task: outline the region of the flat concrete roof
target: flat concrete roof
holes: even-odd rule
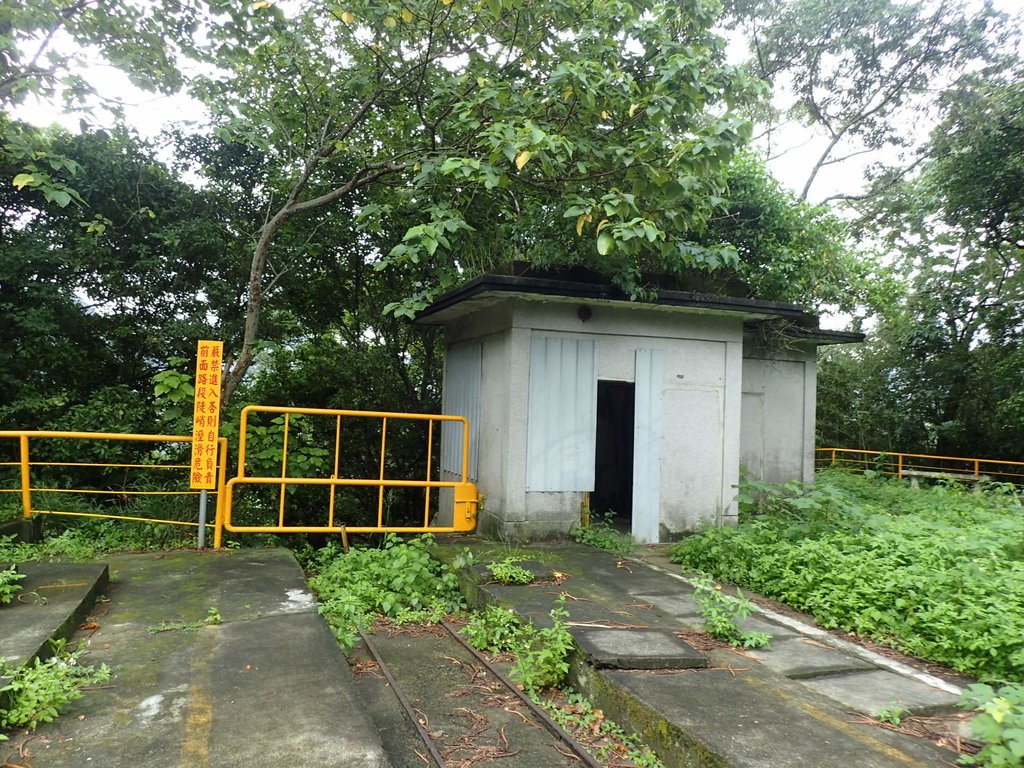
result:
[[[426,325],[444,325],[476,312],[487,309],[509,300],[538,301],[572,304],[583,302],[596,305],[613,305],[624,309],[665,311],[692,314],[724,314],[741,316],[746,323],[783,318],[794,323],[792,337],[821,344],[853,343],[863,341],[864,334],[823,330],[816,327],[817,317],[806,313],[801,305],[738,297],[686,291],[659,289],[653,301],[634,301],[622,290],[606,282],[549,277],[484,274],[444,294],[416,315],[414,322]]]

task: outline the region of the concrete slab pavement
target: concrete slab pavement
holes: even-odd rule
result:
[[[872,714],[895,701],[912,711],[932,712],[955,705],[957,696],[924,680],[897,674],[862,657],[822,643],[810,642],[795,622],[783,624],[764,614],[745,620],[744,627],[769,632],[777,639],[775,649],[744,653],[722,648],[708,652],[709,669],[643,671],[639,662],[634,669],[602,669],[582,655],[572,665],[576,685],[624,727],[637,731],[669,766],[728,768],[895,768],[934,766],[955,763],[955,755],[926,741],[871,725],[857,713]],[[530,558],[567,577],[557,585],[510,586],[481,583],[469,572],[463,572],[464,590],[472,605],[501,604],[542,625],[550,624],[547,615],[560,593],[565,593],[571,623],[584,623],[620,636],[618,648],[641,647],[653,631],[693,633],[703,627],[690,585],[664,570],[577,544],[562,542],[523,547],[515,554]],[[448,549],[443,542],[437,553],[444,559],[469,544],[479,564],[503,557],[500,544],[461,538]],[[878,694],[885,700],[868,712]]]
[[[17,667],[40,655],[46,655],[50,649],[50,639],[69,637],[95,601],[97,594],[106,588],[109,579],[106,564],[49,563],[22,563],[17,566],[19,572],[26,577],[19,582],[20,591],[14,601],[0,609],[0,654],[10,665]],[[10,567],[0,562],[0,570]]]
[[[298,565],[288,550],[244,550],[218,553],[180,552],[109,557],[111,573],[110,600],[90,617],[98,625],[89,638],[88,663],[107,663],[115,673],[111,683],[71,704],[57,722],[41,727],[28,745],[33,768],[103,765],[107,768],[205,768],[209,766],[386,768],[388,764],[377,731],[364,713],[347,664],[316,608]],[[219,613],[222,624],[206,623],[211,609]]]

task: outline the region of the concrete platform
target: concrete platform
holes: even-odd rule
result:
[[[72,703],[55,723],[42,726],[27,744],[33,768],[103,765],[112,768],[205,768],[214,766],[384,768],[388,765],[377,731],[363,712],[348,666],[306,588],[301,570],[288,550],[241,550],[221,553],[181,552],[110,557],[110,602],[96,608],[90,618],[99,627],[88,633],[88,663],[107,663],[115,673],[111,683]],[[17,736],[0,748],[0,759],[19,745]],[[212,607],[221,615],[220,625],[204,623]]]
[[[579,649],[589,663],[599,668],[656,670],[663,669],[693,669],[707,666],[707,660],[705,656],[669,631],[654,629],[612,629],[574,628],[570,630]]]
[[[767,668],[793,679],[805,679],[852,672],[874,670],[878,668],[861,659],[850,656],[806,638],[792,636],[780,639],[776,637],[770,650],[751,650],[746,653],[760,662]]]
[[[915,715],[929,715],[956,712],[959,697],[885,670],[875,670],[825,676],[807,680],[806,685],[822,694],[841,701],[850,709],[872,717],[883,708],[896,705]]]
[[[0,654],[11,666],[18,667],[37,657],[49,655],[51,639],[69,638],[109,582],[108,566],[101,564],[46,563],[20,563],[17,570],[26,577],[19,582],[20,590],[14,601],[0,609]],[[10,566],[0,562],[0,570]]]
[[[707,669],[649,671],[603,668],[593,651],[578,654],[572,665],[573,684],[628,731],[636,731],[670,768],[922,768],[956,763],[956,754],[919,739],[875,726],[860,715],[881,690],[886,702],[947,701],[954,694],[934,688],[925,681],[888,672],[859,656],[845,653],[805,635],[791,624],[781,624],[765,614],[744,620],[743,628],[769,632],[776,639],[773,649],[751,652],[722,649],[707,651]],[[588,624],[586,631],[600,631],[602,644],[617,633],[622,637],[614,647],[631,649],[645,633],[697,632],[703,626],[688,583],[663,570],[575,543],[533,544],[516,553],[541,562],[566,577],[560,584],[513,586],[482,583],[472,571],[460,575],[470,605],[499,604],[540,625],[550,625],[548,613],[563,592],[571,630],[580,646],[586,642],[577,625]],[[491,542],[461,538],[437,547],[438,557],[450,558],[469,544],[479,565],[503,558],[503,548]]]

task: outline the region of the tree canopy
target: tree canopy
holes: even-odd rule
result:
[[[81,425],[95,411],[139,421],[154,405],[172,419],[167,378],[154,394],[151,379],[188,358],[197,335],[224,338],[228,364],[225,400],[265,397],[429,408],[437,402],[438,340],[405,321],[439,292],[470,276],[516,261],[544,268],[582,266],[598,271],[639,301],[657,289],[647,276],[697,270],[740,277],[757,297],[876,316],[871,344],[830,354],[822,369],[822,434],[904,447],[1024,445],[1024,407],[1013,385],[1021,364],[1021,71],[1013,52],[1013,25],[991,8],[950,1],[838,3],[797,0],[726,3],[724,20],[716,0],[488,0],[473,4],[452,0],[227,3],[222,0],[74,2],[35,0],[0,10],[0,166],[7,181],[0,191],[0,302],[3,306],[0,418],[11,425]],[[123,102],[89,74],[97,59],[154,93],[188,93],[208,110],[208,122],[173,129],[152,146],[122,127],[99,131],[87,109],[119,114]],[[788,191],[768,171],[784,123],[798,122],[818,133],[801,190]],[[79,133],[37,128],[20,120],[22,105],[39,94],[87,111]],[[811,205],[817,184],[846,161],[876,154],[864,188],[852,181],[831,204]],[[754,54],[745,66],[728,65],[721,24],[744,31]],[[926,141],[916,127],[926,117],[939,125]]]
[[[643,270],[670,271],[735,264],[735,248],[706,238],[710,218],[724,207],[724,168],[751,129],[733,108],[759,96],[761,85],[724,61],[724,41],[710,32],[717,6],[707,1],[665,2],[496,0],[482,5],[426,0],[395,6],[375,0],[361,0],[341,8],[313,2],[296,4],[287,14],[267,6],[274,23],[258,43],[230,55],[244,58],[195,84],[195,92],[213,112],[217,138],[261,149],[270,164],[269,176],[277,191],[252,251],[246,328],[232,356],[226,384],[230,393],[251,364],[266,290],[265,273],[280,228],[299,217],[309,226],[342,210],[357,221],[366,258],[385,268],[419,271],[423,289],[391,303],[391,310],[408,316],[435,291],[464,276],[513,259],[553,263],[588,263],[637,296],[644,290],[638,279]]]

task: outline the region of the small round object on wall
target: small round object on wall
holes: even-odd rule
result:
[[[590,307],[585,305],[583,305],[577,308],[577,317],[583,322],[588,321],[592,316],[592,311]]]

